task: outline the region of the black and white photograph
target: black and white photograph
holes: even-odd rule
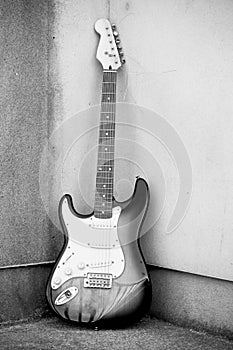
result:
[[[233,0],[0,0],[0,249],[0,350],[6,350],[233,350]]]

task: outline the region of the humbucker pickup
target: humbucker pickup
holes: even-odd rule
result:
[[[112,286],[112,274],[104,273],[88,273],[86,278],[84,278],[84,287],[87,288],[95,288],[110,289]]]

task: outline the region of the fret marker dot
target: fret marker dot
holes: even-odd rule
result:
[[[104,189],[106,186],[107,185],[103,185]]]
[[[105,148],[105,151],[107,151],[107,148]]]
[[[102,196],[105,198],[105,195]]]
[[[105,134],[108,135],[108,133]]]
[[[108,169],[111,170],[111,168]]]
[[[108,100],[110,100],[110,97],[108,97]]]
[[[109,116],[106,116],[107,119],[109,119]]]

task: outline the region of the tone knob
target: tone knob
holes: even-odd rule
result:
[[[85,267],[85,263],[81,262],[78,264],[78,269],[83,270]]]
[[[62,278],[58,277],[54,279],[54,283],[57,285],[59,285],[61,283],[61,279]]]
[[[71,275],[72,273],[72,272],[71,268],[66,268],[65,271],[66,276],[67,275]]]

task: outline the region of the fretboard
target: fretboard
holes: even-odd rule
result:
[[[107,71],[103,71],[102,93],[99,132],[98,151],[98,155],[96,179],[95,204],[94,205],[94,216],[100,218],[112,218],[112,213],[113,189],[114,183],[114,155],[115,133],[115,123],[116,101],[116,81],[117,75],[116,71]]]

